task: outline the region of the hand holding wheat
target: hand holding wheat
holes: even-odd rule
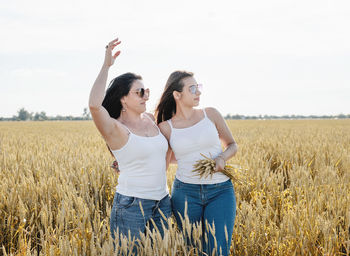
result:
[[[202,154],[201,154],[204,158],[197,161],[196,162],[193,166],[194,168],[193,172],[197,172],[201,179],[202,177],[207,178],[210,174],[211,178],[212,176],[216,171],[216,161]],[[225,165],[224,169],[220,170],[221,172],[230,178],[233,182],[237,182],[242,184],[244,183],[248,183],[242,179],[241,168],[226,164]]]

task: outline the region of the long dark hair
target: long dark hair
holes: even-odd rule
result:
[[[176,71],[172,73],[171,73],[166,83],[165,88],[158,105],[156,109],[155,113],[157,120],[157,124],[161,123],[163,121],[169,120],[176,112],[176,104],[175,100],[173,96],[173,91],[175,91],[182,92],[183,88],[184,85],[182,80],[187,77],[193,77],[193,73],[185,71]]]
[[[116,119],[119,118],[122,109],[121,98],[127,95],[131,88],[132,83],[136,80],[142,80],[142,77],[133,73],[128,72],[121,75],[113,79],[110,83],[106,92],[102,105],[107,111],[111,117]],[[112,152],[107,143],[106,144],[108,149],[114,158],[114,156]]]
[[[122,108],[121,98],[125,96],[129,93],[132,83],[136,80],[142,80],[142,77],[133,73],[125,73],[113,79],[110,83],[103,101],[102,105],[107,111],[111,117],[116,119],[120,116]]]

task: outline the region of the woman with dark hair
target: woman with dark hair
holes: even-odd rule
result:
[[[233,186],[229,178],[220,171],[224,169],[226,161],[236,154],[238,147],[220,113],[215,108],[195,109],[199,104],[201,85],[196,82],[191,72],[177,71],[170,74],[156,111],[157,122],[160,129],[168,140],[178,164],[176,175],[173,185],[171,198],[173,210],[178,226],[182,229],[181,217],[188,216],[191,223],[201,223],[203,230],[203,251],[211,256],[216,243],[217,245],[216,255],[229,255],[236,211],[236,201]],[[216,172],[207,178],[201,178],[192,171],[196,161],[202,158],[201,153],[213,158],[216,163]],[[215,224],[215,235],[213,235],[208,226]],[[226,149],[222,152],[221,141]],[[168,159],[169,162],[172,154],[169,154]]]
[[[115,39],[106,46],[105,59],[100,72],[90,92],[89,105],[94,123],[106,142],[108,147],[118,162],[118,167],[120,172],[110,219],[111,234],[115,240],[117,228],[120,234],[127,236],[129,231],[132,237],[140,238],[140,231],[144,232],[148,223],[152,229],[151,217],[158,228],[163,233],[161,222],[167,222],[163,219],[160,211],[167,217],[171,217],[171,205],[166,180],[166,156],[168,149],[167,141],[158,128],[154,121],[154,117],[146,112],[146,102],[149,96],[149,89],[145,89],[141,77],[132,73],[123,74],[113,79],[105,94],[105,88],[109,69],[121,52],[117,51],[113,56],[112,51],[120,43],[119,39]]]

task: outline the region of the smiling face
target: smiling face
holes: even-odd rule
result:
[[[174,91],[174,97],[176,101],[178,104],[182,104],[189,107],[195,107],[199,105],[200,97],[201,94],[200,89],[201,86],[197,84],[196,80],[191,76],[192,77],[187,77],[181,80],[183,87],[182,92],[180,92]]]
[[[124,96],[121,101],[125,110],[129,111],[133,111],[137,113],[142,113],[146,111],[146,101],[148,101],[149,97],[149,89],[145,89],[142,80],[135,80],[132,84],[129,92],[128,95]]]

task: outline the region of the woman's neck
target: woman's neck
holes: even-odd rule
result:
[[[182,105],[177,104],[176,107],[176,113],[173,117],[176,119],[187,120],[191,119],[195,113],[195,109],[192,107],[180,106]]]
[[[127,123],[132,124],[139,123],[142,119],[143,113],[139,113],[128,111],[124,112],[122,112],[120,116],[120,120],[121,122],[126,124]]]

